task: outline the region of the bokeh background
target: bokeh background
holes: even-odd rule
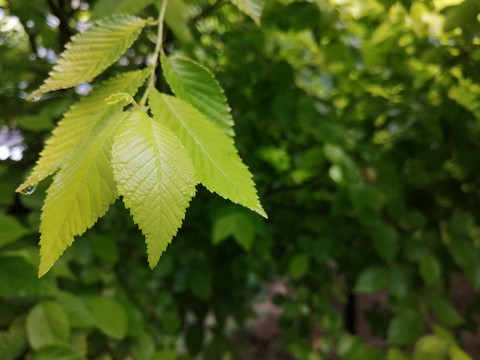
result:
[[[74,89],[52,93],[35,102],[26,102],[27,95],[41,84],[71,36],[87,28],[93,20],[119,12],[156,17],[161,0],[0,0],[0,359],[7,360],[93,359],[154,360],[222,359],[461,360],[480,359],[480,69],[480,0],[248,0],[263,7],[260,26],[227,0],[170,0],[165,45],[166,53],[189,56],[211,69],[225,90],[235,119],[236,145],[254,177],[268,221],[199,187],[183,226],[153,271],[147,267],[144,239],[120,201],[101,220],[74,243],[45,277],[37,279],[40,210],[50,181],[42,182],[30,196],[13,192],[32,167],[52,129],[72,103],[89,92],[94,84],[83,84]],[[156,32],[147,28],[129,51],[102,77],[147,66]],[[157,88],[169,91],[159,69]]]

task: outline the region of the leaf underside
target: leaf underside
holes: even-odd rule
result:
[[[139,35],[141,30],[150,21],[138,17],[126,15],[118,15],[97,22],[88,29],[72,38],[70,42],[66,45],[66,50],[61,54],[60,59],[51,72],[43,85],[29,96],[30,99],[54,90],[70,88],[84,82],[89,82],[104,70],[111,65],[129,48]]]
[[[237,153],[233,140],[210,121],[204,115],[191,105],[181,100],[165,94],[161,94],[153,88],[150,94],[150,106],[155,119],[175,133],[186,148],[192,158],[198,180],[210,191],[215,192],[223,197],[250,209],[267,218],[267,216],[259,201],[251,174]]]
[[[175,134],[162,125],[148,117],[145,113],[138,111],[131,111],[117,130],[112,150],[112,164],[119,194],[123,196],[123,200],[146,239],[149,266],[153,268],[157,263],[162,253],[178,230],[184,218],[186,209],[195,193],[196,180],[194,167],[186,150]]]
[[[150,70],[146,69],[142,71],[134,71],[121,74],[102,83],[70,108],[54,130],[51,137],[47,140],[44,149],[40,152],[40,157],[28,178],[17,188],[17,192],[28,187],[33,186],[58,170],[76,147],[97,123],[118,113],[122,110],[123,104],[107,105],[104,99],[113,93],[122,92],[128,93],[134,95],[149,74]]]
[[[262,12],[265,2],[265,0],[231,0],[232,3],[240,10],[249,16],[254,20],[257,25],[260,24],[261,16]]]
[[[162,59],[162,66],[165,77],[172,90],[177,97],[191,104],[217,125],[228,135],[234,136],[233,125],[233,121],[225,94],[217,81],[211,72],[201,65],[192,61],[187,59],[167,57],[163,54]]]

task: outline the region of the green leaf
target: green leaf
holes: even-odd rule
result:
[[[255,227],[248,215],[241,211],[237,211],[225,214],[215,220],[212,233],[212,242],[217,245],[230,236],[233,236],[235,240],[244,250],[249,251],[252,247],[255,235]]]
[[[426,285],[434,285],[439,283],[441,279],[441,266],[439,262],[435,256],[429,254],[424,256],[420,259],[419,266],[420,273]]]
[[[55,284],[52,279],[45,278],[41,279],[37,279],[37,272],[35,266],[31,264],[24,259],[19,257],[0,257],[0,296],[4,297],[19,296],[33,296],[50,295],[55,292],[56,289]]]
[[[31,310],[27,318],[26,326],[28,339],[30,344],[35,350],[50,345],[60,345],[65,344],[68,342],[70,335],[70,327],[67,316],[61,307],[56,302],[51,301],[38,304]]]
[[[306,255],[302,254],[298,254],[296,255],[290,259],[289,264],[289,272],[292,279],[297,280],[302,278],[308,271],[310,263],[309,259]]]
[[[454,327],[459,325],[463,323],[463,319],[457,311],[447,300],[442,298],[435,294],[428,294],[425,299],[428,307],[433,310],[433,312],[438,321],[442,324],[449,327]]]
[[[85,230],[94,225],[98,218],[104,215],[117,196],[113,175],[110,163],[110,152],[112,141],[112,137],[121,120],[125,115],[121,114],[115,117],[104,119],[93,127],[89,135],[80,142],[75,152],[70,156],[68,161],[55,176],[52,184],[49,188],[42,211],[40,230],[40,255],[39,276],[45,274],[67,247],[73,243],[74,236],[81,235]]]
[[[109,298],[99,297],[95,297],[92,301],[92,314],[98,328],[108,335],[119,340],[123,339],[126,335],[128,327],[128,317],[124,307],[115,300]]]
[[[410,358],[403,352],[397,349],[389,349],[386,360],[410,360]]]
[[[375,266],[370,266],[362,271],[357,278],[355,286],[355,292],[372,292],[377,291],[383,288],[387,284],[388,280],[388,272],[385,267]]]
[[[117,131],[112,150],[112,164],[119,193],[123,196],[123,201],[130,210],[134,220],[142,231],[146,238],[149,265],[153,268],[157,263],[161,255],[177,232],[184,218],[186,209],[195,192],[196,178],[194,169],[190,157],[182,144],[172,132],[140,111],[133,111],[128,114]]]
[[[174,132],[185,146],[191,156],[199,181],[208,189],[235,203],[239,203],[265,217],[267,216],[259,201],[251,174],[240,158],[234,145],[233,140],[212,123],[201,113],[191,105],[181,100],[165,94],[161,94],[154,89],[150,95],[150,103],[155,120],[165,125]]]
[[[393,318],[390,323],[387,332],[387,343],[391,345],[407,345],[414,341],[422,332],[424,327],[424,323],[423,316],[419,313],[415,311],[411,310],[401,312],[397,313]]]
[[[138,13],[146,7],[153,3],[157,0],[99,0],[93,8],[92,13],[92,19],[100,19],[108,16],[120,14],[129,14],[133,15]]]
[[[12,360],[19,359],[21,354],[24,352],[27,347],[27,341],[26,336],[24,331],[19,329],[10,329],[7,331],[0,331],[0,359],[5,360]]]
[[[13,242],[17,240],[29,232],[23,225],[18,222],[16,218],[4,214],[0,214],[0,246],[3,246],[9,243]]]
[[[473,360],[473,358],[471,357],[465,352],[461,349],[456,346],[451,346],[449,349],[449,355],[451,360]]]
[[[436,335],[428,335],[422,337],[415,343],[414,353],[413,360],[429,360],[433,359],[438,360],[446,360],[448,352],[448,346],[446,342],[441,338]]]
[[[379,256],[389,263],[393,260],[397,251],[397,234],[394,229],[390,226],[386,225],[382,225],[374,229],[373,237],[375,250]]]
[[[121,74],[106,81],[100,84],[78,102],[70,108],[58,125],[53,131],[52,136],[48,139],[32,172],[25,181],[17,188],[17,192],[34,185],[55,172],[63,165],[70,154],[77,148],[79,143],[86,137],[97,124],[110,118],[116,114],[120,113],[123,108],[124,104],[107,105],[104,100],[113,93],[125,92],[133,96],[149,74],[150,70],[146,69],[142,71],[134,71]]]
[[[263,7],[265,3],[265,0],[231,0],[232,3],[240,10],[252,18],[258,26],[260,23],[260,21]]]
[[[120,15],[99,21],[83,32],[73,37],[70,42],[66,45],[66,50],[61,54],[60,59],[51,72],[41,87],[32,93],[28,98],[32,99],[50,91],[69,88],[77,85],[83,82],[89,82],[108,67],[114,63],[131,45],[136,40],[142,29],[149,21],[138,17],[124,15]]]
[[[91,313],[85,304],[76,296],[70,293],[61,291],[56,296],[57,303],[62,307],[66,314],[72,327],[87,327],[93,325],[94,321]]]
[[[206,68],[199,64],[188,59],[169,57],[162,55],[162,66],[165,77],[172,90],[177,97],[191,104],[217,125],[228,135],[233,136],[233,120],[230,112],[230,108],[223,90],[211,72]]]
[[[61,346],[56,345],[52,346],[44,347],[35,353],[32,360],[83,360],[84,358],[78,354],[75,350],[67,346]]]

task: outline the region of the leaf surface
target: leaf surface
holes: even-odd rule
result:
[[[99,19],[116,14],[136,14],[142,10],[149,5],[155,2],[157,0],[99,0],[95,5],[92,11],[92,19]]]
[[[123,196],[123,201],[130,210],[134,220],[142,231],[146,238],[149,266],[154,267],[157,263],[160,256],[180,227],[189,203],[195,192],[196,179],[195,172],[190,158],[186,150],[175,134],[140,111],[132,111],[118,129],[112,150],[112,163],[119,194]]]
[[[211,72],[201,65],[188,59],[168,57],[162,54],[162,66],[166,80],[177,97],[191,104],[217,125],[227,134],[233,136],[233,120],[230,112],[230,108],[223,90]]]
[[[67,247],[73,243],[75,236],[80,235],[95,223],[99,217],[103,216],[117,197],[110,161],[110,150],[112,142],[112,137],[119,123],[126,115],[121,113],[115,117],[101,119],[91,130],[78,145],[65,164],[55,176],[53,182],[47,191],[47,195],[42,211],[40,230],[40,257],[39,276],[45,274]]]
[[[265,0],[231,0],[232,3],[240,10],[249,16],[254,20],[256,24],[260,24],[261,15],[262,13],[263,7],[265,3]]]
[[[46,93],[54,90],[70,88],[83,82],[89,82],[104,70],[111,65],[129,48],[139,35],[141,30],[149,21],[135,16],[119,15],[99,21],[83,32],[73,37],[70,42],[66,45],[66,49],[42,86],[31,94],[28,98],[34,98]]]
[[[148,68],[142,71],[134,71],[125,73],[109,79],[99,85],[86,96],[77,103],[72,106],[54,130],[52,136],[47,140],[44,148],[40,154],[40,157],[31,173],[28,177],[17,189],[17,191],[33,186],[48,176],[54,173],[64,164],[65,160],[96,124],[119,113],[123,107],[121,103],[113,105],[107,105],[104,100],[113,93],[125,92],[133,96],[149,74],[150,70]]]
[[[101,330],[106,334],[117,339],[122,339],[126,336],[128,328],[128,316],[126,310],[120,303],[113,299],[101,297],[95,297],[92,301],[92,314],[96,324],[100,330]]]
[[[199,181],[211,191],[217,193],[223,197],[248,208],[265,217],[267,216],[259,201],[251,174],[237,153],[233,140],[207,119],[204,115],[191,105],[181,100],[165,94],[161,94],[154,89],[150,94],[150,105],[155,119],[165,125],[177,135],[188,151],[193,162]]]
[[[61,307],[56,303],[52,301],[49,301],[38,304],[32,309],[27,318],[26,329],[30,345],[35,349],[38,349],[49,345],[66,344],[70,336],[70,327],[67,316]]]

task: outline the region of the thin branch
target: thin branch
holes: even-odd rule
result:
[[[159,55],[164,53],[163,50],[164,23],[164,19],[168,0],[164,0],[161,7],[158,18],[158,26],[156,44],[153,56],[152,57],[154,64],[150,75],[148,84],[146,89],[139,104],[144,109],[146,102],[151,89],[155,87],[155,75],[156,69],[158,62]]]

